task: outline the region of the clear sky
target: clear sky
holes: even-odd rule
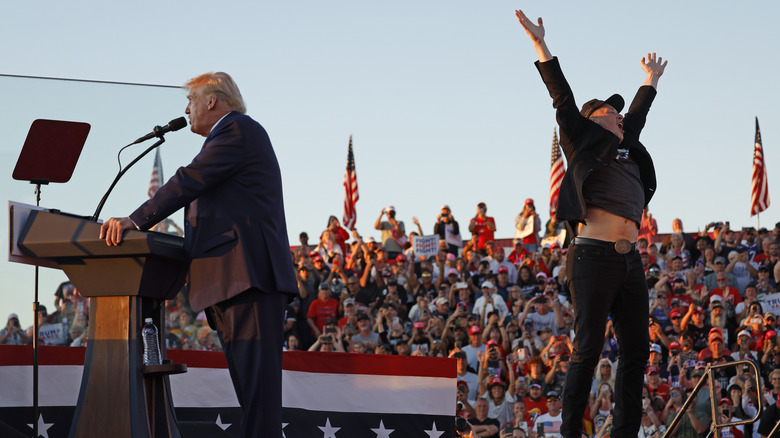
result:
[[[289,237],[294,245],[301,230],[317,237],[331,214],[342,217],[343,180],[349,134],[353,134],[360,195],[357,226],[361,234],[379,236],[371,228],[382,207],[393,203],[410,231],[412,215],[419,217],[425,232],[430,232],[441,204],[448,203],[464,229],[481,200],[497,221],[499,237],[513,236],[513,220],[527,197],[535,198],[541,212],[548,201],[550,147],[555,123],[551,101],[533,65],[536,53],[512,11],[521,6],[529,16],[544,16],[550,50],[559,57],[579,103],[619,92],[629,101],[645,77],[638,62],[650,50],[670,61],[641,139],[654,157],[659,181],[657,195],[649,206],[663,232],[670,231],[672,218],[681,217],[688,232],[714,221],[731,220],[732,228],[757,224],[748,214],[755,116],[761,123],[771,194],[779,199],[761,217],[761,225],[770,227],[780,219],[780,174],[778,88],[778,2],[679,2],[469,1],[323,2],[303,0],[295,2],[230,2],[221,6],[207,1],[127,2],[14,2],[4,7],[4,23],[0,30],[0,73],[176,85],[197,74],[217,70],[231,73],[241,89],[250,114],[269,130],[283,174]],[[43,188],[42,205],[90,215],[117,170],[115,155],[120,147],[183,113],[187,99],[181,90],[49,81],[0,77],[0,91],[5,101],[0,146],[0,198],[34,204],[33,187],[10,176],[32,120],[46,118],[89,122],[93,127],[71,182]],[[0,318],[18,312],[24,325],[32,324],[33,268],[0,261]],[[125,216],[145,200],[152,163],[150,155],[124,176],[101,216]],[[166,178],[194,156],[203,140],[186,130],[169,134],[161,152]],[[41,283],[41,302],[51,307],[55,288],[65,275],[44,268]],[[0,228],[7,229],[7,215],[0,215]],[[140,148],[125,154],[126,164]]]

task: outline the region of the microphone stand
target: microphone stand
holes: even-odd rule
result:
[[[100,213],[108,197],[121,177],[135,164],[141,159],[154,149],[158,147],[165,142],[164,136],[160,135],[159,140],[152,145],[122,169],[120,170],[107,191],[101,200],[95,212],[91,218],[92,221],[97,221]]]

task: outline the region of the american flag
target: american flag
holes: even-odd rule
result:
[[[161,161],[159,149],[157,149],[150,181],[148,192],[149,197],[152,198],[156,192],[163,183],[163,174]]]
[[[770,203],[768,191],[768,186],[767,175],[759,125],[758,121],[756,116],[756,129],[754,151],[752,179],[751,208],[751,217],[767,209]]]
[[[561,183],[565,173],[564,165],[558,141],[556,129],[554,129],[551,158],[550,181],[550,215],[552,216],[557,209],[559,194]]]
[[[344,179],[345,194],[344,207],[343,226],[351,230],[354,229],[356,221],[356,212],[355,207],[356,203],[359,199],[358,185],[357,181],[352,143],[352,135],[350,135],[347,163]]]

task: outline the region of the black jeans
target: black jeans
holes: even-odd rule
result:
[[[626,254],[619,254],[610,244],[572,244],[569,249],[567,259],[568,284],[572,295],[575,317],[574,327],[576,335],[573,344],[574,349],[568,368],[563,394],[561,435],[566,438],[580,438],[582,434],[582,421],[596,367],[605,342],[604,334],[608,317],[612,318],[619,346],[613,423],[611,438],[633,438],[637,436],[642,414],[641,396],[645,369],[649,355],[648,317],[649,313],[648,292],[643,268],[639,254],[635,249]]]

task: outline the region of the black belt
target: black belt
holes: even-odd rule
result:
[[[632,243],[626,239],[620,239],[614,242],[606,241],[583,237],[575,237],[573,240],[574,245],[587,245],[596,246],[613,249],[620,254],[627,254],[637,250],[636,242]]]

